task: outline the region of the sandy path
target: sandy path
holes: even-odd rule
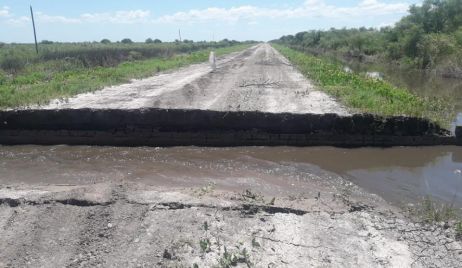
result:
[[[308,113],[331,113],[348,114],[347,110],[326,94],[314,89],[313,85],[299,72],[278,52],[268,44],[260,44],[242,52],[229,55],[219,59],[216,71],[212,72],[208,64],[197,64],[172,72],[160,74],[156,76],[141,80],[136,80],[129,84],[111,87],[92,93],[82,94],[72,98],[65,102],[54,101],[43,109],[79,108],[97,108],[134,109],[146,107],[200,109],[227,111],[250,111]]]

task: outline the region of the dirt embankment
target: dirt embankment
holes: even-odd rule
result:
[[[235,53],[218,59],[217,68],[214,72],[208,64],[197,64],[176,71],[164,73],[147,79],[133,81],[132,83],[103,89],[94,93],[82,94],[65,101],[54,101],[49,105],[41,108],[48,109],[78,108],[123,109],[131,109],[155,107],[160,108],[196,109],[226,111],[249,111],[307,113],[329,113],[348,114],[347,110],[326,94],[316,90],[310,82],[287,61],[284,57],[268,44],[261,44],[239,53]]]
[[[387,118],[365,114],[350,116],[341,116],[337,114],[308,114],[276,113],[163,109],[152,108],[134,110],[80,109],[0,111],[0,140],[0,144],[10,145],[25,144],[52,145],[67,144],[76,145],[131,146],[277,146],[285,145],[296,146],[346,146],[350,147],[363,146],[406,146],[429,145],[449,145],[460,144],[462,136],[451,136],[450,132],[425,119],[408,117],[391,117]]]
[[[358,188],[336,176],[322,177],[313,176],[308,190],[302,194],[291,196],[263,196],[252,190],[239,193],[219,190],[210,184],[195,188],[169,188],[149,186],[133,183],[106,183],[83,186],[62,185],[44,186],[31,186],[19,185],[0,188],[0,266],[5,267],[228,267],[232,265],[243,267],[457,267],[462,261],[462,245],[454,239],[453,230],[440,227],[431,227],[412,223],[378,197],[364,193]]]

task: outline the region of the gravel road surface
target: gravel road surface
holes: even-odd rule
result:
[[[279,53],[268,44],[260,44],[241,52],[231,54],[217,59],[217,69],[213,72],[208,63],[192,65],[178,70],[164,73],[145,79],[132,81],[132,83],[106,88],[99,91],[79,95],[64,101],[55,99],[43,109],[84,108],[136,109],[145,107],[197,109],[227,111],[251,111],[305,113],[331,113],[348,114],[347,110],[331,97],[315,89],[313,85]]]

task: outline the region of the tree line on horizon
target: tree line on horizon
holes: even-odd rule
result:
[[[58,44],[84,44],[88,43],[115,44],[128,44],[141,43],[143,42],[136,42],[129,38],[124,38],[119,41],[112,41],[109,39],[105,38],[100,41],[72,42],[62,42],[47,40],[46,39],[39,42],[39,44],[45,45]],[[240,41],[224,39],[220,41],[197,41],[186,39],[180,41],[176,39],[170,43],[186,43],[184,44],[193,43],[225,43],[236,44],[241,43]],[[164,43],[162,40],[158,39],[147,38],[143,43],[149,44],[159,44]],[[5,47],[8,43],[0,42],[0,48]],[[11,43],[11,45],[16,45],[19,43]],[[255,41],[244,41],[247,42],[257,42]]]

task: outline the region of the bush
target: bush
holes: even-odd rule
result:
[[[430,34],[425,36],[424,36],[417,46],[418,50],[418,54],[421,64],[420,64],[422,68],[432,67],[436,64],[440,63],[443,59],[449,55],[452,55],[456,50],[456,43],[455,39],[451,36],[443,34]]]
[[[123,40],[122,38],[121,43],[126,44],[132,44],[133,42],[131,39],[127,38],[124,39]]]
[[[455,38],[459,46],[462,46],[462,27],[460,27],[455,33]]]
[[[134,51],[130,51],[129,54],[128,58],[130,59],[128,60],[139,60],[143,58],[143,56],[140,52]]]
[[[394,42],[392,43],[391,43],[387,46],[387,50],[386,50],[388,58],[389,58],[392,60],[397,60],[401,58],[403,53],[402,52],[402,48],[399,43]]]
[[[13,55],[9,55],[7,56],[1,60],[0,65],[0,66],[3,70],[12,74],[15,74],[19,72],[25,68],[26,63],[25,59],[19,56]]]
[[[103,39],[103,41],[102,39],[100,43],[105,44],[109,44],[112,42],[108,39]]]
[[[147,38],[149,39],[146,39],[145,43],[151,44],[149,43],[154,43],[154,40],[151,38]]]
[[[45,45],[49,44],[53,44],[55,42],[47,40],[43,40],[42,39],[41,44],[45,44]]]
[[[161,43],[163,42],[159,39],[155,39],[154,42],[155,43]]]
[[[0,70],[0,86],[6,83],[7,79],[6,74]]]

